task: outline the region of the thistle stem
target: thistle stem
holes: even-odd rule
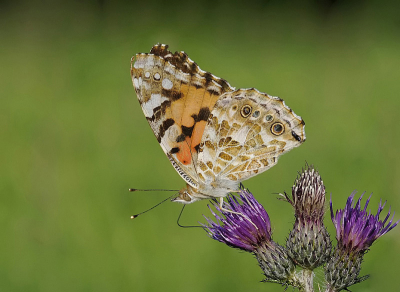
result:
[[[302,278],[304,286],[304,292],[314,292],[313,286],[313,282],[314,274],[312,270],[304,269],[302,271]]]

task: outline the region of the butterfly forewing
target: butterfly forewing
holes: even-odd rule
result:
[[[200,69],[184,52],[171,53],[166,45],[155,45],[149,54],[137,54],[135,63],[131,67],[132,80],[143,111],[156,137],[162,148],[179,174],[193,187],[197,187],[198,178],[195,168],[198,148],[211,111],[222,93],[235,90],[226,81]]]

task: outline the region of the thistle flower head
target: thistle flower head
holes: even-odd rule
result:
[[[297,178],[292,188],[292,198],[285,194],[285,199],[293,206],[295,213],[295,220],[293,228],[289,235],[286,245],[288,253],[297,264],[307,269],[312,270],[321,265],[329,258],[331,250],[331,243],[329,235],[323,224],[325,196],[325,187],[319,173],[311,166],[307,166]]]
[[[353,192],[348,198],[345,208],[337,210],[334,216],[332,198],[330,201],[331,219],[336,229],[336,238],[338,242],[338,249],[345,251],[350,255],[357,253],[364,253],[373,243],[376,239],[390,231],[397,225],[400,220],[394,223],[393,222],[394,213],[389,222],[387,222],[390,216],[390,209],[384,220],[380,220],[379,216],[383,209],[386,203],[386,201],[383,205],[381,200],[376,215],[372,214],[369,210],[367,213],[367,207],[370,201],[371,195],[366,202],[364,208],[361,207],[361,200],[364,194],[364,192],[356,202],[353,201],[356,192]]]
[[[390,216],[390,209],[384,220],[380,220],[379,216],[385,205],[380,202],[376,216],[367,210],[371,195],[366,202],[364,208],[361,207],[361,200],[364,194],[364,192],[356,202],[354,202],[355,191],[348,198],[345,208],[337,210],[334,215],[333,209],[332,198],[330,201],[331,219],[336,229],[336,238],[338,243],[329,261],[325,267],[325,277],[329,291],[338,291],[346,289],[350,286],[363,281],[370,276],[359,277],[364,254],[376,239],[388,232],[396,226],[399,221],[393,223],[393,215],[389,222],[387,222]]]
[[[266,277],[265,281],[275,282],[287,285],[299,286],[297,280],[293,277],[295,270],[295,265],[286,252],[285,248],[274,242],[271,237],[271,225],[269,217],[262,205],[256,201],[252,194],[247,190],[240,191],[240,199],[231,195],[227,197],[228,203],[224,205],[224,210],[221,209],[215,201],[213,205],[215,208],[223,217],[210,209],[217,222],[205,217],[209,225],[203,225],[204,228],[213,239],[224,243],[229,246],[250,252],[254,254],[258,262]]]
[[[216,202],[212,203],[216,210],[224,216],[219,215],[210,208],[211,212],[216,219],[217,223],[206,217],[206,219],[209,225],[203,225],[204,228],[212,238],[233,247],[252,252],[263,243],[271,241],[271,226],[269,216],[263,207],[253,196],[248,190],[242,190],[240,193],[240,200],[235,196],[231,195],[227,197],[228,203],[224,205],[224,208],[230,211],[221,210],[218,204]]]

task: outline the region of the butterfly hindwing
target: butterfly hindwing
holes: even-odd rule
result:
[[[214,181],[219,185],[230,184],[229,181],[240,182],[264,171],[276,164],[279,156],[293,148],[299,146],[305,139],[304,124],[303,120],[284,104],[283,100],[260,92],[254,89],[240,89],[233,92],[225,93],[215,105],[208,122],[199,151],[197,172],[202,182],[207,183]]]

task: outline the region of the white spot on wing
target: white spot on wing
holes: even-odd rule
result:
[[[188,83],[190,79],[189,78],[189,74],[187,73],[185,73],[177,71],[177,75],[176,73],[175,78],[186,83]]]
[[[154,74],[154,79],[156,80],[160,80],[161,77],[159,73],[158,72]]]
[[[222,86],[213,80],[212,79],[212,83],[216,86],[220,88],[222,88]],[[215,76],[214,75],[214,77],[215,77]]]
[[[173,85],[172,81],[166,78],[165,77],[162,81],[162,86],[163,88],[168,90],[172,89]]]
[[[155,66],[154,65],[154,57],[150,57],[148,58],[147,59],[146,66],[151,67]]]
[[[167,62],[164,68],[165,72],[166,72],[173,75],[175,74],[175,70],[173,66],[169,63]]]
[[[207,88],[207,90],[211,90],[217,92],[217,93],[221,93],[221,88],[213,85],[209,85]]]
[[[134,64],[134,68],[138,69],[140,68],[144,68],[145,63],[146,61],[143,56],[144,55],[138,55],[136,56],[137,61]]]
[[[160,94],[151,94],[151,98],[146,102],[142,104],[142,108],[144,113],[146,117],[152,117],[154,108],[155,108],[161,105],[162,103],[163,102],[168,100],[169,99],[165,97]]]
[[[202,85],[199,81],[195,80],[193,80],[192,83],[192,85],[194,85],[198,87],[202,87]]]
[[[135,78],[133,80],[135,88],[138,88],[139,87],[138,80],[139,79]]]
[[[145,75],[146,78],[149,78],[150,77],[150,73],[148,72],[146,72]]]

